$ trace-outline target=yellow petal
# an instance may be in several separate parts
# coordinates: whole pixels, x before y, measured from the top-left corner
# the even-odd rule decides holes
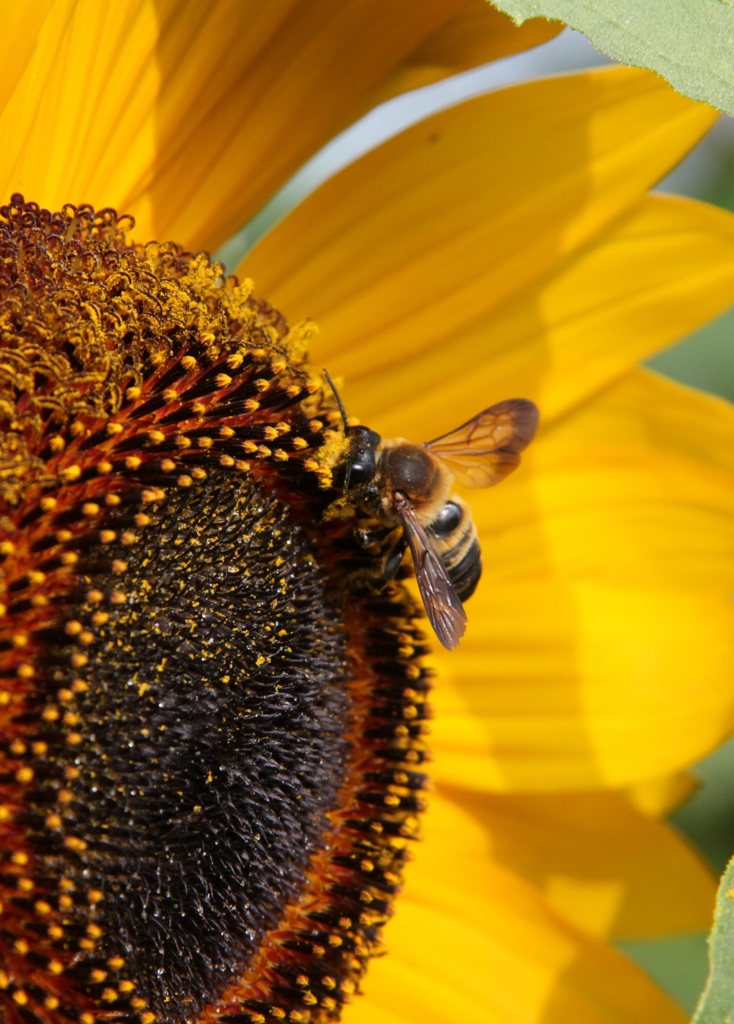
[[[691,772],[680,772],[673,775],[641,781],[628,787],[626,791],[628,798],[635,807],[644,814],[657,817],[665,817],[671,814],[696,792],[701,783]]]
[[[486,566],[477,594],[468,602],[469,630],[457,654],[439,656],[441,680],[434,697],[435,777],[473,788],[516,791],[615,788],[677,772],[704,756],[734,728],[734,697],[728,683],[734,671],[734,411],[724,402],[638,370],[542,435],[527,452],[526,465],[500,487],[471,497]]]
[[[350,121],[373,107],[401,93],[433,83],[446,77],[542,44],[557,35],[563,28],[562,23],[539,18],[530,19],[518,26],[506,15],[489,5],[486,0],[469,0],[464,9],[416,48],[377,86],[360,101],[358,108],[351,112]]]
[[[702,859],[672,826],[639,812],[622,793],[604,792],[528,795],[482,794],[455,787],[443,787],[431,801],[429,843],[421,855],[422,870],[432,870],[439,879],[447,864],[451,864],[457,881],[476,873],[489,859],[527,880],[544,895],[549,905],[577,926],[593,934],[621,938],[648,938],[709,929],[718,881]]]
[[[468,415],[506,397],[521,395],[535,400],[546,424],[651,354],[682,337],[728,307],[734,299],[734,216],[727,211],[688,200],[654,195],[644,198],[629,215],[574,257],[487,316],[410,359],[372,373],[361,373],[353,388],[346,388],[350,409],[385,436],[431,437],[454,427]]]
[[[712,121],[711,109],[681,98],[655,75],[617,67],[521,85],[479,97],[439,114],[406,131],[328,181],[270,233],[245,260],[240,272],[255,278],[256,288],[294,321],[310,316],[322,329],[313,357],[346,379],[345,397],[350,410],[387,430],[396,424],[389,412],[451,380],[483,385],[487,405],[486,380],[504,372],[531,398],[542,388],[559,405],[568,389],[583,393],[637,360],[642,350],[671,341],[668,319],[650,341],[642,327],[653,327],[660,310],[645,307],[645,286],[673,292],[711,242],[714,252],[705,269],[725,252],[722,276],[732,278],[732,215],[690,211],[649,214],[606,254],[582,263],[576,277],[594,288],[593,303],[584,304],[571,268],[566,279],[562,262],[637,202],[652,183],[692,145]],[[573,329],[585,315],[589,329],[605,321],[596,304],[601,300],[642,307],[634,323],[640,336],[630,340],[621,310],[615,310],[617,360],[609,354],[605,335],[603,365],[588,336],[581,351]],[[576,318],[557,343],[571,345],[562,372],[574,371],[568,384],[555,383],[554,366],[567,355],[546,341],[546,321],[565,314]],[[726,297],[694,304],[697,322],[718,312],[734,294],[713,275]],[[672,255],[637,285],[638,272],[670,242]],[[628,274],[618,263],[630,257],[635,270]],[[561,277],[546,284],[544,275],[553,270]],[[607,294],[602,280],[613,270]]]
[[[403,0],[398,11],[390,0],[268,0],[216,0],[205,5],[177,0],[117,0],[113,5],[84,0],[77,4],[57,0],[40,30],[37,45],[0,116],[3,139],[2,195],[18,189],[52,208],[65,201],[84,201],[126,209],[138,218],[138,237],[173,237],[191,247],[215,247],[247,219],[340,126],[361,97],[389,74],[404,58],[463,9],[467,0]]]
[[[246,222],[295,170],[341,127],[354,103],[419,44],[463,8],[465,0],[408,0],[397,7],[392,0],[306,0],[260,3],[229,0],[216,5],[216,17],[210,15],[211,4],[179,4],[177,31],[163,37],[159,59],[163,84],[156,125],[162,159],[151,184],[144,184],[152,212],[151,229],[196,247],[215,247]],[[139,189],[130,197],[136,204],[142,196]]]
[[[56,0],[48,9],[31,56],[1,110],[0,127],[4,141],[0,170],[1,193],[5,199],[13,191],[23,191],[27,198],[55,209],[65,202],[90,201],[103,207],[121,202],[127,185],[154,164],[156,152],[154,110],[161,78],[154,57],[159,35],[155,4],[146,0],[118,0],[111,4],[85,0],[77,4]]]
[[[365,994],[345,1011],[344,1024],[385,1024],[429,1022],[433,1024],[457,1024],[471,1021],[493,1024],[592,1024],[683,1024],[684,1014],[640,970],[619,953],[574,929],[551,911],[533,888],[506,870],[485,861],[443,861],[439,869],[427,860],[433,839],[430,812],[426,824],[426,841],[416,849],[416,862],[408,867],[406,888],[398,904],[396,917],[385,930],[387,956],[373,963],[363,983]]]
[[[40,0],[28,5],[8,3],[0,6],[0,66],[2,70],[0,81],[0,110],[2,110],[24,72],[36,46],[39,33],[55,0]]]

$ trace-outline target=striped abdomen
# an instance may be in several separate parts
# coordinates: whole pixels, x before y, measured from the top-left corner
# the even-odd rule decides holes
[[[472,595],[480,579],[482,570],[481,555],[477,532],[468,507],[462,499],[455,496],[444,506],[440,514],[428,528],[428,533],[434,538],[436,547],[451,583],[458,597],[463,601]]]

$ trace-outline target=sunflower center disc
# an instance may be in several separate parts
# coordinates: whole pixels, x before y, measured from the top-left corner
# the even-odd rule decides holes
[[[85,739],[79,750],[69,747],[61,729],[54,747],[59,760],[79,770],[72,816],[64,825],[86,844],[82,878],[72,878],[76,888],[104,891],[96,916],[106,938],[98,950],[103,957],[122,955],[156,1011],[165,1018],[190,1015],[205,994],[211,1000],[231,976],[233,963],[243,964],[303,884],[303,870],[326,823],[321,809],[334,803],[347,752],[345,740],[344,641],[324,592],[324,580],[314,561],[303,557],[304,541],[279,504],[240,482],[213,473],[203,486],[174,495],[154,517],[140,544],[123,551],[128,564],[122,593],[88,653],[89,690],[76,700],[76,726]],[[87,625],[95,609],[87,603],[76,609],[76,619]],[[113,589],[120,581],[92,574],[95,587]]]
[[[323,517],[338,494],[332,471],[346,455],[340,415],[305,361],[310,325],[289,326],[282,315],[213,263],[172,243],[137,245],[125,237],[130,222],[111,211],[69,206],[54,214],[16,195],[0,211],[0,741],[0,1019],[9,1024],[330,1024],[354,992],[391,910],[422,804],[429,672],[414,603],[398,581],[375,593],[363,583],[374,574],[375,556],[356,540],[352,522]]]

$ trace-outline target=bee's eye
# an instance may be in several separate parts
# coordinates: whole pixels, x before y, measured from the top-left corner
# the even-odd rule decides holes
[[[366,427],[356,427],[351,429],[349,458],[347,466],[347,476],[346,485],[347,489],[357,486],[370,480],[375,475],[376,465],[376,450],[381,438],[378,434]]]
[[[444,505],[436,519],[431,523],[429,528],[431,533],[439,537],[445,537],[449,535],[454,531],[461,521],[462,517],[462,511],[459,505],[453,501],[449,501]]]
[[[348,488],[354,487],[363,483],[370,479],[375,473],[375,460],[374,453],[368,452],[362,452],[357,457],[350,460],[348,470],[348,479],[347,484]]]

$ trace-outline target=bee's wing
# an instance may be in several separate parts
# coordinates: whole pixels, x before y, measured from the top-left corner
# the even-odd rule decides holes
[[[400,519],[411,550],[417,581],[428,618],[439,640],[449,650],[456,648],[465,631],[467,619],[463,606],[450,581],[440,557],[427,533],[418,520],[414,509],[404,497],[395,501],[395,509]]]
[[[520,454],[532,440],[537,429],[539,414],[534,402],[523,399],[514,399],[501,402],[485,410],[453,431],[424,444],[430,451],[442,460],[460,483],[472,487],[487,487],[499,482],[520,463]]]

